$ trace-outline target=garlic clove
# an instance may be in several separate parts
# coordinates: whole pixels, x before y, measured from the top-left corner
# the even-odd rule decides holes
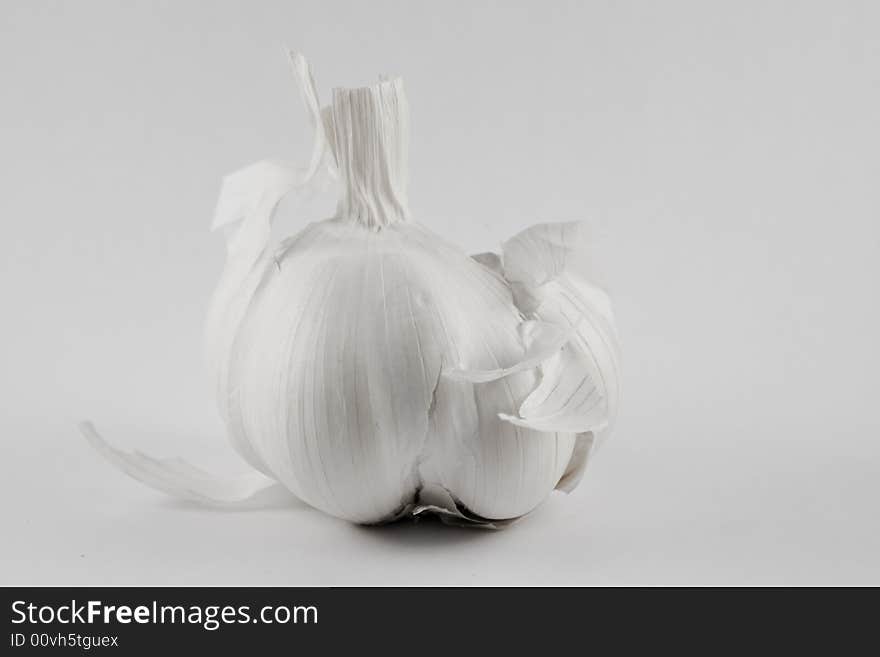
[[[539,382],[534,368],[478,384],[443,376],[438,380],[431,412],[431,435],[419,465],[422,482],[440,485],[454,497],[461,511],[472,518],[509,519],[528,513],[544,500],[564,474],[574,445],[573,434],[544,434],[512,425],[498,418],[500,412],[514,412]],[[434,291],[426,300],[437,312],[439,321],[428,340],[444,343],[443,364],[465,363],[477,370],[505,369],[522,360],[530,333],[524,329],[522,316],[515,308],[508,286],[502,279],[422,227],[411,225],[398,229],[420,237],[421,249],[417,259],[426,289]]]

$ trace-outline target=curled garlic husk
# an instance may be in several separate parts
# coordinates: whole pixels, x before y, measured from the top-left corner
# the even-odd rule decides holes
[[[261,161],[225,178],[214,225],[227,231],[227,262],[207,320],[207,353],[222,415],[234,448],[256,472],[234,481],[220,480],[177,459],[159,460],[113,448],[88,424],[82,425],[87,438],[104,455],[135,478],[173,495],[220,506],[250,506],[290,494],[320,510],[355,523],[378,523],[431,511],[452,521],[497,526],[530,512],[555,489],[569,491],[578,483],[594,446],[611,430],[618,402],[619,354],[608,296],[575,271],[584,251],[579,223],[532,226],[503,244],[501,253],[470,256],[411,219],[407,201],[408,107],[400,79],[384,80],[368,88],[334,90],[331,104],[321,110],[308,64],[301,55],[290,55],[304,101],[315,126],[315,146],[305,172],[278,162]],[[340,191],[337,213],[274,245],[269,238],[273,213],[283,196],[307,193],[325,176],[338,178]]]

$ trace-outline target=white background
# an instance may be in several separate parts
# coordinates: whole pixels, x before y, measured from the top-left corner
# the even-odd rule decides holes
[[[4,228],[0,251],[2,441],[0,584],[880,584],[880,421],[877,410],[880,321],[880,6],[875,2],[302,2],[7,2],[0,8],[0,214]],[[90,416],[113,442],[159,455],[180,455],[223,473],[241,468],[225,443],[201,362],[201,321],[223,261],[222,238],[207,232],[221,175],[266,156],[307,162],[310,134],[281,47],[286,44],[309,55],[323,99],[332,86],[359,86],[384,73],[404,76],[413,116],[411,205],[417,218],[472,252],[490,248],[532,222],[583,218],[595,229],[594,268],[615,299],[625,356],[624,396],[619,427],[572,496],[555,494],[540,510],[503,532],[468,531],[426,522],[366,530],[305,508],[228,513],[178,504],[137,484],[99,460],[75,430],[76,421]],[[330,203],[305,217],[286,217],[282,232],[329,213]]]

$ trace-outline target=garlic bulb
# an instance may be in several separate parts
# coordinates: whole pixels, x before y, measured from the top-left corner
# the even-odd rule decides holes
[[[211,504],[248,506],[289,493],[328,514],[357,523],[377,523],[431,510],[453,521],[497,525],[532,511],[555,488],[569,491],[578,483],[595,442],[609,432],[618,401],[618,346],[608,297],[570,267],[583,254],[578,223],[532,226],[503,244],[502,253],[470,257],[411,218],[407,200],[408,107],[400,79],[384,80],[369,88],[334,89],[331,104],[321,110],[308,64],[301,55],[290,57],[315,129],[315,146],[307,171],[263,160],[225,179],[213,226],[227,229],[227,263],[207,321],[207,352],[221,412],[234,448],[257,472],[234,481],[219,480],[179,460],[160,460],[110,447],[88,423],[82,427],[93,446],[127,473],[167,493]],[[324,175],[337,176],[341,189],[336,216],[311,224],[275,247],[269,244],[274,208],[286,194],[309,192]]]

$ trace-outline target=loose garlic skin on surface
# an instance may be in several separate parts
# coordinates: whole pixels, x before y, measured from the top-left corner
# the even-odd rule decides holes
[[[582,253],[576,224],[548,224],[528,229],[505,244],[501,255],[470,256],[411,219],[407,203],[408,108],[400,79],[360,89],[335,89],[330,107],[320,109],[308,65],[300,55],[291,58],[316,129],[315,152],[305,174],[272,162],[260,162],[227,178],[214,224],[227,226],[227,263],[207,321],[207,350],[222,415],[235,450],[261,474],[228,485],[174,464],[120,452],[103,442],[89,425],[84,428],[91,442],[108,458],[138,479],[172,494],[217,504],[247,504],[279,485],[318,510],[357,523],[379,523],[429,510],[461,522],[497,525],[532,511],[557,487],[568,491],[578,482],[595,439],[607,433],[617,405],[618,352],[608,298],[567,266]],[[310,225],[278,245],[270,244],[271,215],[282,196],[306,188],[323,170],[335,173],[341,188],[336,216]]]

